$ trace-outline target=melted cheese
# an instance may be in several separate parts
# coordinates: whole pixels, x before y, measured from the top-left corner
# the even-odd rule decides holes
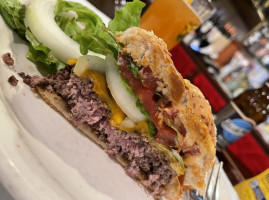
[[[86,78],[90,78],[93,82],[94,84],[93,91],[97,93],[101,100],[106,103],[111,111],[111,118],[110,123],[111,125],[127,132],[132,132],[136,131],[144,135],[148,136],[149,135],[149,131],[148,124],[146,121],[142,121],[138,123],[133,127],[129,128],[122,126],[121,123],[125,118],[126,116],[111,96],[107,86],[105,75],[101,73],[96,71],[90,70],[83,68],[86,69],[81,72],[78,76]],[[184,165],[177,160],[166,147],[164,149],[163,145],[156,143],[154,143],[156,148],[157,148],[165,154],[169,158],[171,167],[175,170],[178,175],[180,175],[184,174]],[[68,59],[68,64],[76,64],[77,59],[70,59],[69,61]]]
[[[141,133],[142,134],[149,135],[148,124],[146,121],[142,121],[138,123],[133,127],[129,128],[122,126],[121,123],[125,118],[126,116],[119,106],[117,105],[115,101],[110,94],[109,90],[108,89],[106,80],[105,75],[99,72],[83,68],[83,72],[82,70],[79,74],[75,74],[81,77],[88,78],[90,78],[93,82],[94,84],[93,91],[96,92],[101,100],[106,103],[109,108],[111,112],[111,116],[110,123],[111,125],[127,132],[132,132],[137,131]],[[69,59],[67,64],[76,64],[77,59]],[[78,70],[74,70],[75,73]]]
[[[77,60],[78,59],[68,59],[67,64],[70,65],[76,64]]]
[[[142,134],[147,135],[149,134],[148,125],[149,124],[145,121],[140,121],[142,122],[138,122],[135,126],[131,128],[127,128],[120,125],[121,126],[117,126],[118,128],[127,132],[132,132],[136,131]]]
[[[115,101],[111,96],[107,87],[106,82],[105,75],[102,74],[98,72],[90,70],[85,70],[84,72],[80,74],[80,77],[90,78],[93,82],[94,84],[93,91],[97,93],[101,100],[106,103],[111,111],[111,116],[110,123],[111,125],[127,132],[132,132],[137,131],[141,133],[142,134],[148,135],[149,131],[148,128],[148,124],[146,121],[142,121],[138,123],[133,127],[132,128],[128,128],[121,126],[121,122],[125,119],[125,115],[118,105],[117,105]]]

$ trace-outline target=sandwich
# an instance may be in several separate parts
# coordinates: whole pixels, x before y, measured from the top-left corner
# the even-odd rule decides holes
[[[105,61],[95,62],[94,67],[88,68],[84,64],[79,65],[80,58],[76,61],[72,61],[62,70],[57,71],[55,75],[48,75],[47,77],[31,76],[21,73],[20,74],[26,84],[37,91],[48,105],[60,114],[76,127],[86,136],[102,148],[125,168],[126,174],[135,179],[140,183],[156,198],[164,197],[169,200],[175,200],[181,198],[184,190],[197,189],[202,195],[205,188],[205,177],[212,165],[215,157],[216,131],[210,105],[198,88],[193,85],[187,80],[183,79],[174,66],[166,45],[163,41],[152,33],[137,27],[132,27],[117,34],[115,38],[120,47],[116,60],[111,55],[107,55]],[[130,95],[133,101],[124,99],[125,95],[118,93],[123,87]],[[121,86],[116,86],[112,74],[116,72],[120,78]],[[101,60],[92,55],[86,58]],[[130,109],[135,101],[136,109]],[[104,70],[100,68],[95,65],[104,65]]]

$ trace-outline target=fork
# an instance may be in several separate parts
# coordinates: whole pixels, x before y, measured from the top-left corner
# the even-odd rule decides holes
[[[189,196],[194,200],[217,200],[219,195],[219,191],[218,184],[219,182],[221,169],[223,165],[223,162],[217,163],[215,161],[210,173],[208,180],[207,179],[206,189],[204,197],[199,194],[197,190],[193,190],[189,191]],[[216,175],[214,178],[214,173],[216,173]],[[217,170],[217,173],[214,171]]]

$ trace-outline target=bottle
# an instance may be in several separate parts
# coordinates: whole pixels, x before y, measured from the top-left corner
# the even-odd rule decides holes
[[[257,89],[249,89],[244,92],[234,99],[234,101],[243,113],[248,117],[252,119],[258,124],[264,121],[269,114],[269,81],[268,81],[264,83],[264,84],[261,88]]]

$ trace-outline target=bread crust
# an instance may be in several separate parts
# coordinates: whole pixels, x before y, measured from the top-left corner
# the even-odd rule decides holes
[[[157,82],[158,86],[157,90],[160,90],[165,97],[172,102],[171,108],[166,108],[165,112],[177,113],[175,121],[183,124],[186,130],[186,135],[181,142],[182,150],[195,146],[199,149],[200,153],[196,155],[184,155],[184,162],[186,166],[186,172],[184,182],[184,187],[188,189],[196,188],[203,194],[205,186],[204,182],[206,174],[211,167],[215,158],[216,134],[216,129],[210,105],[201,92],[197,87],[193,85],[187,80],[183,78],[175,68],[171,58],[171,56],[164,41],[153,34],[153,32],[149,32],[140,28],[132,27],[122,33],[117,35],[117,41],[123,45],[122,53],[125,54],[130,55],[137,64],[141,66],[147,66],[151,68],[153,75],[161,81]]]
[[[200,152],[199,154],[195,155],[186,155],[184,158],[184,163],[186,167],[185,179],[183,185],[188,188],[198,189],[201,194],[204,194],[205,184],[204,182],[206,174],[212,166],[215,158],[216,134],[216,129],[210,105],[201,92],[197,87],[191,84],[188,80],[184,80],[186,89],[181,104],[178,105],[179,113],[177,117],[184,125],[186,129],[187,133],[183,141],[183,150],[191,146],[196,145]]]
[[[141,66],[146,66],[150,67],[154,76],[159,78],[162,82],[157,82],[158,86],[157,90],[161,91],[167,98],[175,104],[179,103],[185,90],[183,78],[182,77],[175,68],[170,54],[167,49],[167,47],[163,40],[159,38],[151,32],[145,30],[137,27],[133,27],[128,29],[124,32],[122,34],[118,34],[116,39],[120,43],[124,45],[122,52],[124,54],[130,55],[137,64]]]

